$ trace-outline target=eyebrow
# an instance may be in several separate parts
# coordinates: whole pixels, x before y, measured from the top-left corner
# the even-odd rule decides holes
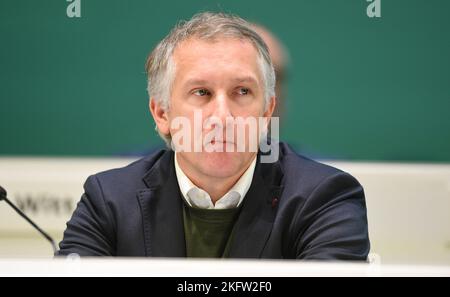
[[[244,82],[258,84],[256,79],[254,77],[250,76],[245,76],[243,77],[238,77],[234,79],[233,80],[233,81],[238,82]]]
[[[258,85],[258,83],[256,79],[254,77],[250,76],[243,76],[241,77],[237,77],[232,79],[233,82],[242,83],[252,83]],[[209,81],[205,79],[201,79],[193,78],[192,79],[188,79],[183,85],[187,86],[194,85],[203,85],[208,84]]]
[[[182,84],[186,86],[193,85],[204,85],[208,83],[208,81],[206,80],[201,79],[197,79],[193,78],[195,79],[189,79],[185,82]]]

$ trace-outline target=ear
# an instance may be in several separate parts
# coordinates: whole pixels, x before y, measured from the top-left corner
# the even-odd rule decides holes
[[[272,96],[269,101],[266,111],[265,111],[263,116],[268,118],[272,117],[273,114],[275,109],[276,103],[276,97],[274,96]]]
[[[149,108],[157,127],[160,133],[165,135],[169,135],[170,133],[170,125],[169,121],[168,112],[164,109],[161,106],[154,98],[150,98],[149,103]]]

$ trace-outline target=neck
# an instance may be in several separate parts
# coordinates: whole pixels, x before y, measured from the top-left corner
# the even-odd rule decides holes
[[[178,164],[181,169],[186,176],[191,180],[193,184],[207,192],[210,196],[213,203],[214,204],[222,197],[233,187],[248,168],[254,158],[250,158],[249,162],[240,171],[233,175],[228,177],[216,177],[208,175],[203,174],[197,170],[195,170],[194,166],[190,166],[189,162],[179,155],[177,155]]]

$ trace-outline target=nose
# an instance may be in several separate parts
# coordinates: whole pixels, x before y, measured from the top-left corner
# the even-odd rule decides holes
[[[222,92],[217,94],[215,99],[214,102],[212,115],[217,118],[221,120],[222,124],[225,125],[227,116],[228,117],[232,117],[232,113],[230,107],[230,100],[227,94]]]
[[[218,135],[216,140],[221,139],[228,139],[231,141],[234,137],[233,138],[234,129],[232,120],[227,120],[233,118],[233,114],[230,106],[232,102],[228,95],[224,92],[216,93],[216,94],[211,103],[210,108],[209,116],[206,122],[207,123],[208,130],[221,129],[222,133]]]

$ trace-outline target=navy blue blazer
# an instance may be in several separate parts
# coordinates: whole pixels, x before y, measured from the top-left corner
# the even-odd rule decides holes
[[[363,188],[354,177],[337,169],[308,159],[298,155],[281,142],[279,160],[274,163],[259,163],[259,155],[251,186],[243,201],[241,211],[237,220],[229,254],[230,258],[254,258],[328,260],[366,260],[369,252],[369,244],[366,206]],[[162,150],[125,167],[107,171],[90,176],[84,185],[85,191],[67,227],[57,255],[66,255],[74,253],[84,256],[186,257],[186,251],[182,211],[183,203],[175,172],[173,151]]]

